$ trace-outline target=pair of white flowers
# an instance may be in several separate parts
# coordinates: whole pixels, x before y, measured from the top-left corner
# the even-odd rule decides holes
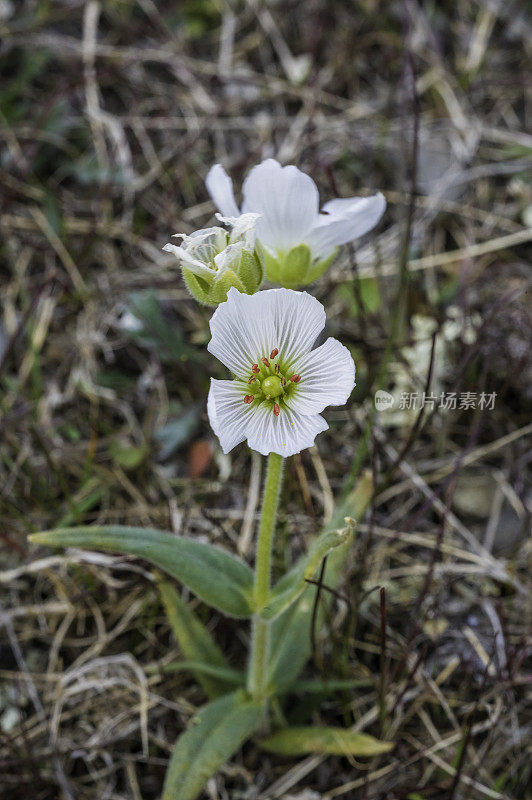
[[[183,274],[191,292],[200,301],[219,305],[210,322],[212,338],[207,348],[232,372],[234,380],[211,380],[208,404],[209,420],[226,454],[245,439],[250,447],[264,455],[274,452],[287,457],[313,445],[316,435],[329,427],[320,413],[327,406],[345,404],[355,384],[355,366],[348,349],[332,337],[319,347],[312,349],[325,324],[325,308],[311,295],[285,288],[256,292],[262,280],[262,268],[270,280],[286,287],[305,285],[320,276],[335,257],[338,247],[361,236],[375,226],[385,210],[385,198],[379,193],[372,197],[335,199],[326,203],[320,213],[318,190],[313,180],[294,166],[282,167],[276,160],[268,159],[252,169],[243,184],[243,200],[241,212],[235,200],[231,179],[219,163],[210,169],[205,183],[219,213],[218,218],[233,229],[230,234],[218,226],[182,236],[181,246],[166,245],[165,249],[175,254],[181,263]]]
[[[331,200],[325,204],[320,213],[318,188],[311,178],[292,165],[283,167],[273,159],[267,159],[250,170],[242,186],[243,201],[240,211],[234,196],[232,181],[220,164],[213,166],[207,175],[206,186],[219,212],[218,219],[233,229],[229,235],[222,227],[212,227],[195,232],[191,235],[177,234],[182,240],[180,245],[167,244],[164,249],[174,254],[179,260],[187,286],[198,301],[215,306],[226,299],[228,289],[233,286],[242,292],[253,294],[261,284],[264,274],[272,282],[292,289],[312,282],[322,275],[335,257],[338,247],[363,235],[375,226],[383,214],[386,204],[381,193],[365,198],[356,197]]]

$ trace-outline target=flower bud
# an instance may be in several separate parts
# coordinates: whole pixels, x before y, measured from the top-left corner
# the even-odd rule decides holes
[[[181,245],[166,244],[163,249],[174,254],[179,260],[184,280],[190,292],[197,301],[205,305],[216,306],[227,299],[227,293],[232,286],[242,293],[253,294],[258,290],[263,278],[262,258],[255,246],[255,227],[258,214],[244,214],[239,217],[231,218],[218,217],[222,222],[232,227],[230,234],[224,228],[215,227],[199,230],[190,235],[176,234],[182,237]]]

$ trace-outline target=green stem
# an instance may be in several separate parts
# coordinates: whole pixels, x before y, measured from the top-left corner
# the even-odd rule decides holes
[[[270,452],[265,484],[256,555],[254,590],[254,604],[256,609],[262,609],[268,601],[270,590],[272,546],[283,470],[283,456]],[[269,650],[270,627],[271,623],[263,619],[256,612],[252,621],[252,630],[251,649],[248,678],[248,690],[255,699],[262,700],[267,696],[267,670]]]

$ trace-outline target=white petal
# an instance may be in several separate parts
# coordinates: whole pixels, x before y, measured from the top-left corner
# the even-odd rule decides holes
[[[185,248],[168,243],[162,249],[167,252],[172,253],[183,265],[186,269],[200,277],[211,279],[214,271],[197,259],[190,255]]]
[[[264,244],[276,250],[289,250],[292,246],[305,242],[305,236],[318,221],[319,196],[317,188],[313,180],[294,166],[282,167],[275,159],[267,159],[250,171],[243,184],[243,204],[242,209],[243,213],[254,212],[261,215],[257,223],[257,238]]]
[[[218,271],[221,271],[229,267],[238,267],[244,248],[244,243],[241,241],[229,245],[221,252],[216,255],[214,259]]]
[[[301,381],[295,386],[295,391],[288,401],[291,409],[300,414],[315,414],[320,412],[327,406],[345,404],[355,385],[355,366],[349,350],[337,340],[330,337],[323,345],[297,359],[292,366],[295,374],[301,375]]]
[[[267,403],[262,403],[254,409],[253,414],[249,416],[247,426],[247,437],[249,447],[264,455],[274,452],[285,457],[298,453],[302,450],[312,446],[317,434],[327,429],[328,425],[322,417],[316,414],[308,416],[300,415],[285,407],[281,409],[279,416],[275,416],[271,407]]]
[[[246,391],[239,381],[218,380],[211,378],[211,383],[207,407],[210,424],[220,441],[223,450],[226,454],[246,438],[246,429],[247,419],[251,412],[251,407],[243,402]]]
[[[325,312],[321,303],[309,294],[281,288],[262,291],[252,295],[242,294],[234,287],[229,290],[227,301],[219,305],[212,317],[210,323],[212,338],[208,345],[208,350],[231,370],[232,374],[247,380],[252,365],[263,356],[267,357],[275,347],[279,350],[281,359],[289,365],[299,356],[309,352],[325,324]]]
[[[324,257],[330,254],[336,247],[358,238],[373,228],[378,222],[382,216],[386,207],[386,202],[383,194],[379,193],[369,198],[349,198],[332,200],[324,205],[324,211],[330,212],[326,215],[320,214],[319,220],[305,240],[311,247],[314,257]]]
[[[244,241],[246,248],[252,251],[255,247],[256,225],[260,215],[251,213],[243,214],[237,218],[232,218],[229,223],[232,227],[230,238],[230,242],[233,243],[240,240]]]
[[[206,187],[215,205],[224,216],[229,217],[238,217],[240,212],[235,201],[232,181],[221,164],[215,164],[209,171],[206,178]]]

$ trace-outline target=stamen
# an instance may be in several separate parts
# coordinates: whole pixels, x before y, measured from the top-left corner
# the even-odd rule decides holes
[[[280,412],[280,408],[278,404],[276,402],[274,405],[274,414],[275,416],[279,416]]]
[[[280,364],[276,363],[274,369],[274,373],[277,374],[279,373],[279,365]]]
[[[272,360],[278,355],[279,351],[277,348],[275,348],[271,351],[270,355],[270,359],[272,359]]]
[[[248,384],[251,384],[257,380],[253,374],[248,380]]]
[[[286,380],[283,376],[280,379],[281,385],[283,388],[286,384]]]
[[[253,364],[252,368],[252,372],[256,374],[258,374],[260,371],[258,364]]]
[[[254,398],[254,395],[246,395],[244,398],[244,402],[245,404],[249,404],[253,402]]]
[[[270,367],[270,363],[267,358],[263,357],[261,360],[264,365],[268,368]]]
[[[297,383],[301,380],[301,376],[298,374],[294,374],[296,375],[291,376],[290,381]]]

